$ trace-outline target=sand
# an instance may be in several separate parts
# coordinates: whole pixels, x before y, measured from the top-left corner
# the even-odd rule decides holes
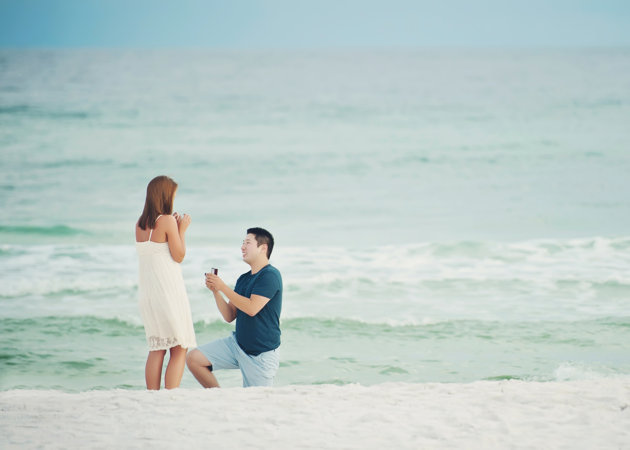
[[[630,378],[564,382],[489,381],[466,384],[387,384],[371,386],[351,385],[292,386],[269,388],[187,389],[153,392],[130,390],[92,391],[77,393],[54,391],[16,390],[0,392],[0,448],[202,448],[206,449],[253,448],[291,449],[296,448],[467,448],[558,448],[611,449],[630,448]]]

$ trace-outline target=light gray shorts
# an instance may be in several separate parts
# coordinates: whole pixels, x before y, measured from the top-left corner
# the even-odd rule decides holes
[[[247,354],[241,349],[236,340],[233,332],[230,336],[210,342],[197,348],[209,360],[212,365],[212,370],[233,369],[240,369],[243,377],[243,387],[258,386],[272,386],[274,378],[279,366],[279,353],[278,349],[273,350],[261,353],[255,356]]]

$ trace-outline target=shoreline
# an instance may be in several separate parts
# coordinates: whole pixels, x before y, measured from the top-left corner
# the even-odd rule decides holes
[[[467,384],[431,383],[422,384],[390,383],[370,386],[354,385],[298,385],[270,388],[182,389],[153,392],[130,390],[89,391],[78,393],[54,391],[14,390],[0,392],[0,448],[97,448],[110,447],[135,448],[142,447],[161,448],[210,446],[220,448],[387,448],[625,448],[630,439],[630,378],[605,378],[595,380],[562,382],[482,381]]]

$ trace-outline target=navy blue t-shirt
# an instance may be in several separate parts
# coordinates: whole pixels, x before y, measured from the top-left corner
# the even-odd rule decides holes
[[[240,347],[248,354],[255,355],[278,348],[280,344],[280,337],[281,333],[279,325],[282,303],[282,281],[280,273],[275,267],[268,265],[255,274],[248,272],[241,275],[236,282],[235,292],[249,299],[253,294],[262,296],[271,299],[253,318],[237,308],[236,327],[236,339]]]

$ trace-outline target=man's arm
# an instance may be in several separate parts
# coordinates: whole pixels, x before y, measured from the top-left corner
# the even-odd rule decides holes
[[[215,298],[216,304],[221,314],[226,322],[230,323],[234,321],[236,317],[236,308],[233,304],[226,302],[220,292],[212,287],[209,280],[209,274],[206,274],[206,283],[207,287],[211,290]]]
[[[208,274],[207,277],[207,284],[212,291],[222,292],[229,300],[229,306],[238,308],[238,309],[252,317],[256,315],[270,300],[269,298],[254,294],[249,298],[240,295],[230,288],[216,275]],[[236,316],[236,312],[234,310],[234,316]]]
[[[219,291],[214,291],[213,293],[218,308],[224,318],[226,322],[231,323],[236,319],[236,307],[231,303],[227,303]]]

